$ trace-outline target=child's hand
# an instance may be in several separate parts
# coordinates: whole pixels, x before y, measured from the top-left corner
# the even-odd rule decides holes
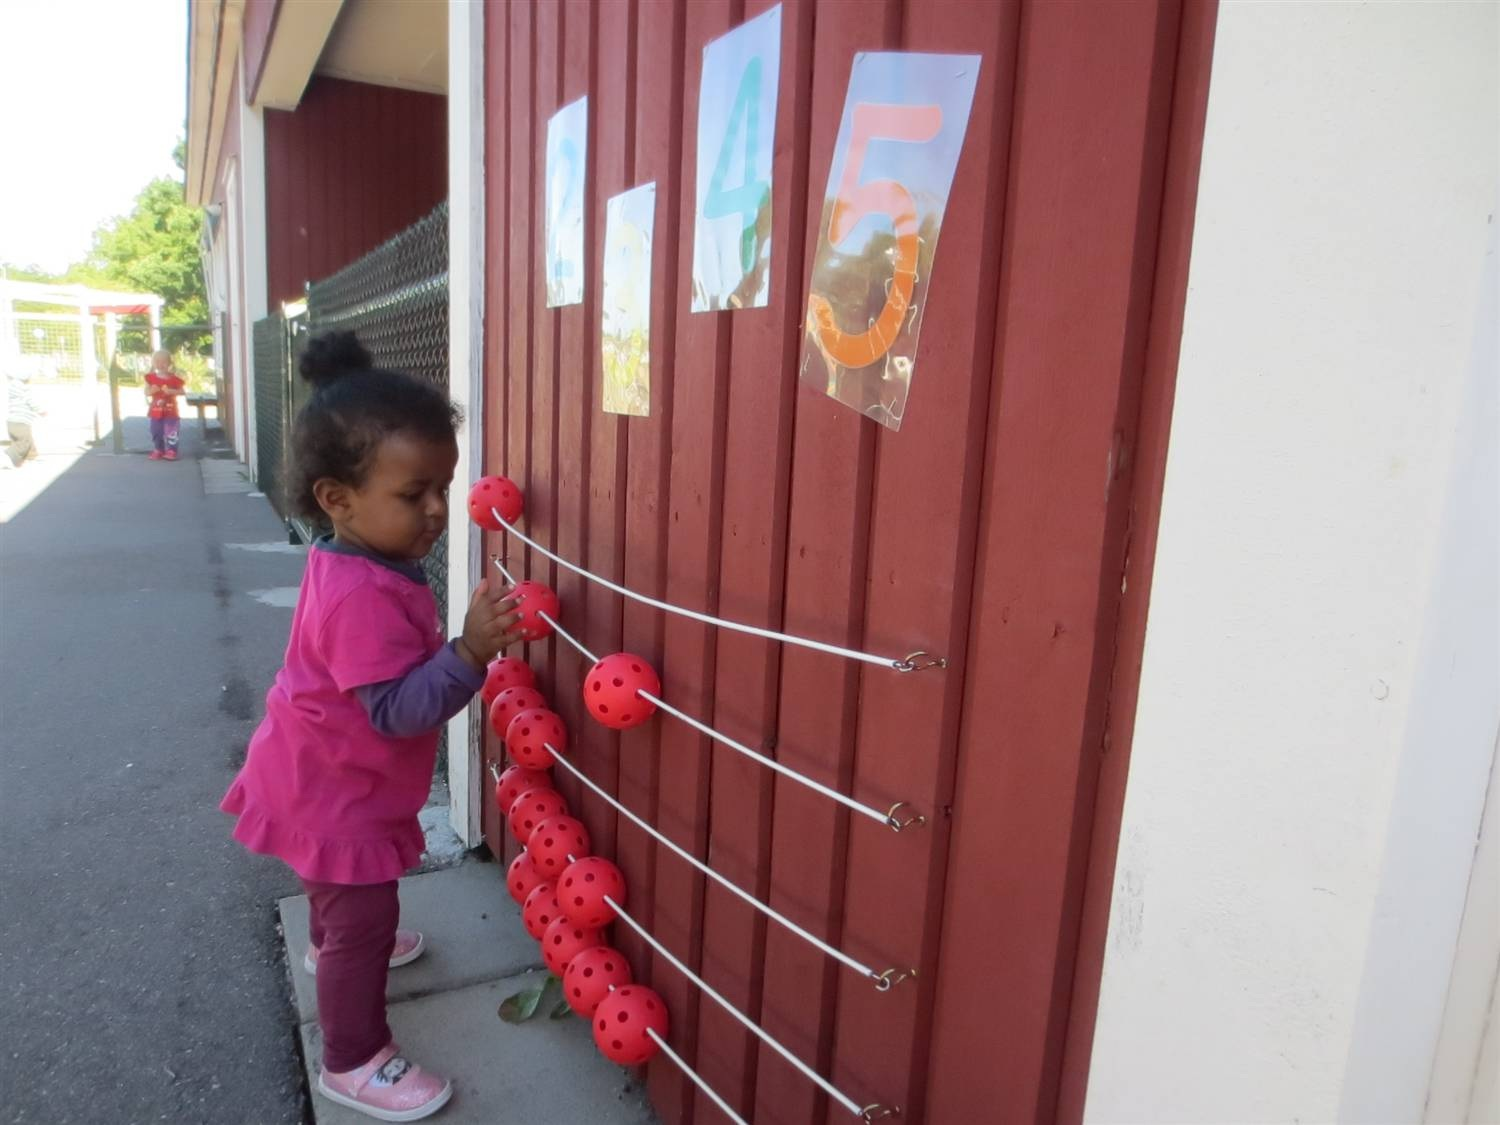
[[[490,588],[489,579],[480,582],[473,595],[465,617],[463,633],[455,644],[456,651],[472,666],[481,671],[503,649],[523,639],[522,633],[516,627],[521,618],[512,591],[504,587]]]

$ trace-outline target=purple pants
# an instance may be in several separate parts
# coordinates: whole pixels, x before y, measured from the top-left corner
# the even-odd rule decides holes
[[[327,1071],[342,1073],[363,1065],[392,1040],[386,1017],[386,984],[389,960],[394,948],[399,914],[397,882],[366,885],[343,885],[303,881],[310,908],[309,938],[319,950],[316,977],[319,1021],[323,1036],[323,1065]]]
[[[176,415],[150,418],[150,431],[154,447],[159,452],[177,449],[179,438],[180,419]]]

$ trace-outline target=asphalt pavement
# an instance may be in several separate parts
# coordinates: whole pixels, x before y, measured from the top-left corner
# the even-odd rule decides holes
[[[0,480],[0,585],[0,1118],[27,1123],[243,1122],[263,1125],[304,1120],[306,1099],[276,911],[276,900],[300,890],[287,869],[234,845],[217,802],[241,760],[285,644],[291,613],[285,591],[301,579],[302,553],[288,549],[281,523],[221,452],[204,446],[194,422],[184,424],[184,460],[152,463],[141,453],[112,456],[109,442],[71,462],[55,453]],[[127,420],[127,445],[145,447],[144,420]],[[50,480],[35,497],[17,496],[29,473],[31,491]]]

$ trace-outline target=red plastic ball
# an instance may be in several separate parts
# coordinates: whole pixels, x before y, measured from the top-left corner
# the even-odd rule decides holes
[[[517,713],[508,726],[504,736],[507,753],[514,762],[533,770],[549,770],[555,762],[548,749],[549,745],[560,753],[566,753],[568,743],[567,732],[560,716],[547,708],[527,708]]]
[[[501,524],[495,520],[494,508],[506,522],[514,523],[523,511],[523,497],[520,489],[510,480],[502,476],[486,476],[478,479],[471,488],[468,497],[468,508],[471,519],[480,527],[493,531],[502,531]]]
[[[618,653],[602,658],[585,677],[584,697],[590,713],[603,725],[619,730],[632,728],[648,720],[656,710],[655,705],[639,696],[638,692],[643,691],[659,696],[661,688],[659,677],[643,658],[629,653]]]
[[[569,815],[547,817],[537,824],[527,842],[527,849],[537,870],[549,879],[557,877],[574,860],[589,856],[591,848],[591,842],[587,829],[582,822]]]
[[[511,592],[520,598],[516,608],[522,616],[516,627],[526,641],[534,641],[544,639],[552,634],[552,626],[538,615],[544,613],[553,620],[560,620],[560,604],[555,592],[540,582],[526,580],[516,584]]]
[[[508,819],[512,833],[519,843],[525,844],[536,827],[550,817],[568,815],[568,807],[561,795],[549,787],[537,787],[525,791],[519,795],[509,810]]]
[[[529,687],[513,687],[501,691],[490,705],[489,712],[490,725],[495,734],[503,740],[510,722],[522,711],[534,708],[544,708],[548,705],[545,697],[537,689]]]
[[[565,867],[558,876],[558,897],[564,914],[575,923],[586,928],[597,928],[607,925],[615,918],[616,910],[605,901],[606,896],[615,903],[623,906],[626,901],[626,886],[623,874],[615,864],[602,857],[586,856]]]
[[[570,1007],[579,1015],[592,1017],[602,1000],[610,994],[611,988],[619,989],[632,983],[633,977],[627,960],[618,950],[603,944],[579,951],[568,963],[563,978],[564,995]]]
[[[535,673],[527,663],[518,657],[508,656],[493,660],[487,667],[485,680],[480,695],[487,708],[501,692],[513,687],[535,688]]]
[[[657,1052],[658,1046],[648,1033],[649,1029],[665,1040],[669,1026],[666,1006],[661,997],[651,989],[632,984],[615,989],[600,1002],[592,1018],[594,1040],[601,1052],[610,1060],[620,1065],[633,1066],[645,1063]]]
[[[507,816],[517,797],[528,789],[549,787],[551,779],[549,774],[544,771],[532,770],[513,764],[501,773],[495,785],[496,806]]]
[[[600,930],[580,928],[563,916],[557,916],[547,927],[540,940],[545,963],[552,974],[560,978],[564,976],[567,966],[576,955],[586,949],[600,946],[604,943]]]
[[[527,932],[535,939],[540,941],[548,926],[560,916],[560,909],[556,901],[555,884],[550,880],[545,880],[533,888],[523,904],[522,913],[523,924]]]
[[[510,864],[507,875],[507,888],[514,901],[519,905],[523,905],[533,888],[548,880],[535,869],[528,852],[522,851]]]

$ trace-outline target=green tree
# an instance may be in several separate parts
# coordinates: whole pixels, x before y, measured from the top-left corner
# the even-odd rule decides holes
[[[103,223],[94,233],[91,251],[83,262],[69,270],[67,279],[105,287],[154,293],[164,297],[162,325],[207,325],[209,318],[199,248],[202,212],[185,204],[181,182],[167,176],[153,180],[140,192],[129,215]],[[210,336],[199,331],[191,333],[165,333],[169,347],[191,347],[201,354],[210,349]]]

